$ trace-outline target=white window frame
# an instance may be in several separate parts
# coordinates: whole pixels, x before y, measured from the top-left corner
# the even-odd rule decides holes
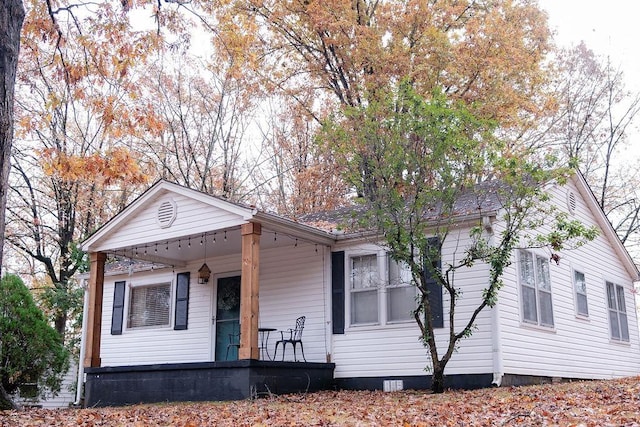
[[[534,252],[529,250],[520,249],[517,254],[518,260],[517,278],[520,295],[519,302],[520,303],[521,317],[523,323],[529,325],[535,325],[544,328],[552,329],[555,328],[555,319],[553,311],[553,301],[552,284],[549,259]],[[525,311],[525,288],[533,291],[535,306],[535,319],[527,318]],[[550,307],[550,311],[551,323],[544,323],[542,319],[541,296],[548,295]],[[525,257],[531,257],[533,272],[533,283],[529,283],[524,280],[523,276],[525,272]],[[538,267],[538,261],[547,266],[547,272],[546,276]],[[548,289],[540,285],[548,281]]]
[[[581,318],[588,318],[589,316],[587,284],[586,283],[586,275],[583,269],[572,268],[572,283],[574,294],[574,298],[576,315]],[[581,312],[579,300],[583,296],[586,306],[586,312]],[[577,277],[578,273],[582,275],[583,286],[584,290],[582,291],[578,284]]]
[[[381,270],[380,254],[377,252],[365,252],[363,253],[353,253],[348,256],[348,273],[347,281],[349,288],[349,309],[347,314],[348,320],[350,326],[355,326],[378,325],[382,323],[381,315],[383,312],[380,306],[380,290],[383,286]],[[354,283],[355,275],[353,266],[356,259],[368,258],[369,257],[375,257],[375,263],[378,274],[372,279],[378,283],[374,286],[358,289],[354,289]],[[376,302],[377,320],[368,322],[356,322],[354,318],[355,314],[355,306],[354,299],[357,294],[375,293],[376,297]]]
[[[137,283],[130,283],[127,290],[127,295],[125,303],[126,312],[124,314],[125,329],[132,331],[151,329],[171,328],[174,320],[174,283],[173,278],[169,278],[165,279],[161,278],[155,278]],[[166,324],[131,326],[131,312],[134,292],[140,289],[167,285],[169,290],[168,303],[168,311],[167,315],[168,319]]]
[[[348,264],[346,274],[346,283],[348,287],[347,304],[347,309],[345,315],[348,326],[357,328],[364,327],[405,324],[414,322],[413,316],[405,319],[390,320],[390,304],[391,294],[390,289],[410,286],[414,288],[415,296],[417,296],[417,288],[413,283],[403,284],[402,285],[390,283],[390,266],[391,258],[385,250],[380,250],[376,251],[371,250],[367,251],[354,251],[346,254],[346,259]],[[370,256],[376,256],[376,267],[378,271],[377,278],[378,281],[377,286],[364,289],[354,289],[353,278],[354,280],[353,265],[354,259],[356,259]],[[367,322],[354,322],[354,294],[362,292],[375,292],[376,294],[377,321]]]
[[[626,307],[627,306],[624,286],[615,283],[615,282],[607,280],[605,283],[605,296],[607,312],[607,316],[609,320],[610,339],[615,342],[627,343],[630,342],[630,335],[628,317]],[[613,316],[615,316],[615,320],[617,324],[618,336],[614,336],[614,327]],[[613,302],[611,299],[609,288],[612,287],[614,295]],[[622,296],[623,309],[620,308],[620,296]],[[625,328],[622,328],[622,317],[626,325]],[[623,333],[623,330],[626,330],[626,338]],[[612,307],[612,302],[614,303],[615,307]]]

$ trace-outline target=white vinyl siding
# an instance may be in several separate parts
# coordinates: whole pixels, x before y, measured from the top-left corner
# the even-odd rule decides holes
[[[430,360],[428,351],[419,339],[420,331],[413,317],[405,321],[393,321],[389,318],[377,325],[362,325],[345,328],[344,334],[333,335],[331,361],[336,363],[335,378],[364,377],[413,376],[428,376]],[[478,374],[491,373],[493,369],[493,350],[491,326],[492,309],[484,309],[477,318],[472,336],[459,342],[458,348],[447,367],[447,374]],[[457,287],[465,291],[457,305],[455,319],[458,327],[467,319],[480,302],[488,275],[488,266],[483,263],[476,263],[473,267],[457,270],[455,278]],[[471,242],[468,236],[468,229],[461,229],[451,233],[444,243],[442,250],[443,263],[452,262],[461,256],[461,249]],[[348,245],[344,243],[333,250],[344,250],[347,257],[347,269],[349,264],[349,256],[376,253],[379,259],[385,255],[381,248],[373,244]],[[444,327],[435,330],[439,351],[445,352],[448,341],[448,300],[446,292],[443,296],[444,315]],[[382,288],[388,292],[394,285],[393,267],[390,268],[391,286]],[[380,315],[388,316],[386,306]],[[382,266],[389,264],[386,260],[377,265]],[[387,295],[380,301],[387,301],[391,297]],[[412,296],[415,304],[415,292]],[[350,318],[347,312],[346,320]]]
[[[629,341],[629,332],[625,301],[624,288],[611,282],[606,283],[609,318],[611,335],[611,339],[621,341]]]
[[[547,259],[528,251],[520,250],[519,255],[521,296],[522,304],[522,314],[524,322],[550,327],[554,327],[550,276],[549,271],[549,263]]]
[[[161,283],[161,284],[142,286],[135,286],[130,288],[128,316],[127,328],[151,327],[170,326],[171,292],[171,283]]]
[[[506,374],[588,379],[609,378],[638,375],[640,366],[636,303],[632,295],[633,285],[636,275],[628,271],[606,232],[602,232],[595,240],[581,247],[558,252],[560,263],[550,262],[550,276],[552,281],[554,328],[523,327],[518,257],[514,256],[513,264],[503,274],[504,285],[500,291],[498,301],[500,316],[500,337],[502,360],[501,371]],[[606,286],[607,281],[620,285],[624,289],[629,335],[629,342],[612,340],[611,336]],[[589,210],[584,198],[593,196],[587,190],[583,191],[571,181],[567,184],[576,195],[576,210],[573,218],[588,226],[599,225],[596,204],[593,212]],[[588,300],[588,318],[577,315],[576,302],[576,292],[572,280],[575,269],[584,273]],[[551,203],[562,209],[566,204],[566,187],[559,186],[550,189],[552,196]],[[545,224],[539,231],[544,233],[550,230],[549,224]],[[497,223],[493,228],[496,234],[503,230]],[[535,253],[551,255],[543,250]]]
[[[580,271],[574,270],[573,275],[573,281],[576,297],[576,310],[577,314],[581,316],[588,317],[589,314],[588,309],[588,304],[585,274]]]

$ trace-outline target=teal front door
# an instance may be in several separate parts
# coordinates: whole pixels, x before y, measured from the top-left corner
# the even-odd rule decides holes
[[[239,331],[240,332],[239,322],[240,314],[240,276],[220,278],[217,280],[215,328],[216,332],[215,347],[215,361],[238,360]]]

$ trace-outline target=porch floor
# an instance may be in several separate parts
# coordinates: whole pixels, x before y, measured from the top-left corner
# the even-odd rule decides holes
[[[334,384],[333,376],[335,363],[288,362],[253,360],[239,360],[237,361],[186,363],[111,367],[85,368],[86,377],[85,390],[85,407],[102,406],[117,406],[141,403],[188,401],[207,401],[238,400],[274,394],[281,394],[324,390],[333,388]]]

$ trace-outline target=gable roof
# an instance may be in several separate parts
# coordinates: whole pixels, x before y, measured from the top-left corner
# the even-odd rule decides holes
[[[315,242],[329,244],[335,240],[335,236],[323,230],[273,214],[259,211],[256,207],[229,201],[219,197],[195,190],[164,180],[159,180],[89,237],[82,242],[81,246],[85,251],[98,250],[99,246],[120,230],[124,225],[131,221],[139,214],[150,208],[157,200],[165,195],[177,195],[181,196],[205,206],[209,206],[231,215],[234,220],[233,224],[238,225],[254,221],[270,227],[276,231],[285,230],[299,234]]]
[[[640,280],[640,273],[637,266],[631,257],[605,213],[598,203],[594,194],[584,177],[580,172],[576,172],[571,178],[576,186],[587,206],[596,218],[596,221],[604,236],[612,246],[616,254],[623,264],[628,273],[635,281]]]

